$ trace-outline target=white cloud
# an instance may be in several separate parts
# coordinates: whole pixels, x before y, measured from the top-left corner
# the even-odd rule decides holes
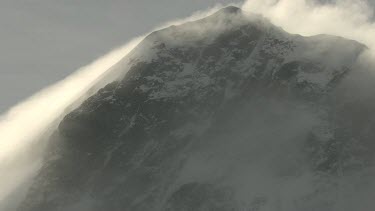
[[[123,58],[139,43],[142,38],[138,38],[117,49],[88,65],[78,70],[73,74],[59,82],[42,90],[19,104],[10,109],[7,113],[0,117],[0,171],[2,175],[0,182],[0,209],[6,202],[2,200],[14,191],[20,184],[24,184],[25,180],[34,174],[40,166],[39,163],[42,156],[40,152],[44,145],[40,138],[46,132],[53,131],[56,127],[56,122],[67,112],[69,112],[73,103],[77,103],[84,99],[83,97],[88,90],[93,91],[97,90],[107,83],[114,79],[119,73],[111,73],[111,67]],[[105,75],[110,73],[113,77],[109,78]]]
[[[371,20],[373,15],[372,6],[371,8],[365,0],[339,0],[333,4],[314,4],[306,0],[249,0],[244,3],[243,8],[244,10],[261,14],[269,19],[273,24],[280,26],[285,30],[290,33],[300,34],[306,36],[310,36],[320,34],[327,34],[339,36],[358,41],[366,45],[371,49],[375,49],[375,24]]]

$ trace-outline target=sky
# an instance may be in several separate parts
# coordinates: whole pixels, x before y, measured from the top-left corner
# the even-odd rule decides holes
[[[125,43],[134,37],[142,35],[167,21],[186,17],[199,10],[204,10],[218,4],[239,3],[243,0],[104,0],[0,0],[0,113],[4,113],[7,109],[43,88],[64,78],[82,66],[89,63],[104,54]],[[314,0],[322,2],[334,0]]]
[[[199,10],[204,10],[219,4],[227,4],[231,2],[242,2],[239,0],[235,1],[227,0],[106,0],[0,0],[0,113],[4,113],[7,109],[43,88],[64,78],[76,70],[133,38],[144,34],[167,21],[184,18]]]

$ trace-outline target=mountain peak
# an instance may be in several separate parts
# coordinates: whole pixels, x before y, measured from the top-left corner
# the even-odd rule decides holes
[[[226,7],[225,7],[219,10],[217,13],[233,14],[240,13],[241,11],[241,9],[235,6],[228,6]]]
[[[368,174],[367,168],[361,171],[373,154],[361,149],[375,150],[372,141],[375,135],[371,122],[375,122],[373,110],[362,103],[369,99],[351,98],[359,94],[351,89],[359,84],[354,80],[346,87],[346,77],[364,77],[353,75],[360,71],[351,71],[363,48],[354,42],[337,37],[318,36],[306,37],[288,34],[260,16],[243,14],[240,8],[228,6],[205,18],[162,29],[152,33],[143,41],[122,61],[114,66],[114,70],[127,73],[123,78],[106,86],[65,117],[51,138],[45,162],[18,211],[101,210],[163,211],[182,210],[261,210],[279,206],[279,194],[289,194],[290,189],[270,188],[269,184],[280,184],[284,187],[298,186],[300,181],[306,182],[308,189],[289,197],[285,203],[292,206],[289,210],[334,210],[329,207],[337,205],[329,200],[338,193],[328,178],[336,179],[337,175]],[[328,196],[328,200],[322,199],[316,192],[321,192]],[[266,176],[258,187],[258,175]],[[302,169],[309,169],[311,175],[305,175]],[[353,111],[359,114],[361,118],[353,118]],[[242,169],[255,169],[255,174]],[[352,187],[361,186],[362,181]],[[288,181],[281,183],[287,177]]]

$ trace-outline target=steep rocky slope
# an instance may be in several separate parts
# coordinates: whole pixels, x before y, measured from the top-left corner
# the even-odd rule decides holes
[[[164,211],[227,211],[242,210],[261,211],[266,210],[307,211],[366,210],[368,199],[375,190],[371,183],[375,132],[372,99],[358,95],[355,72],[359,70],[356,61],[365,47],[357,42],[338,37],[323,35],[308,37],[289,34],[258,15],[244,14],[239,8],[227,7],[201,20],[170,27],[152,33],[121,62],[115,67],[120,71],[130,68],[125,77],[106,86],[65,117],[52,137],[45,160],[45,164],[18,211],[122,211],[126,210],[137,211],[159,210]]]

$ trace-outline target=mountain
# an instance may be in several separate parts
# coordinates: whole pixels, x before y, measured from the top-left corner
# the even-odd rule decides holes
[[[365,93],[367,82],[373,79],[363,71],[357,60],[366,47],[358,42],[334,36],[322,35],[307,37],[290,34],[260,16],[246,13],[235,7],[226,7],[205,18],[156,31],[147,36],[129,55],[116,65],[117,71],[128,71],[123,78],[106,86],[65,117],[51,138],[45,158],[45,163],[18,211],[186,211],[235,211],[240,210],[263,211],[321,211],[370,210],[371,194],[375,193],[372,181],[373,171],[375,127],[374,120],[374,96]]]

